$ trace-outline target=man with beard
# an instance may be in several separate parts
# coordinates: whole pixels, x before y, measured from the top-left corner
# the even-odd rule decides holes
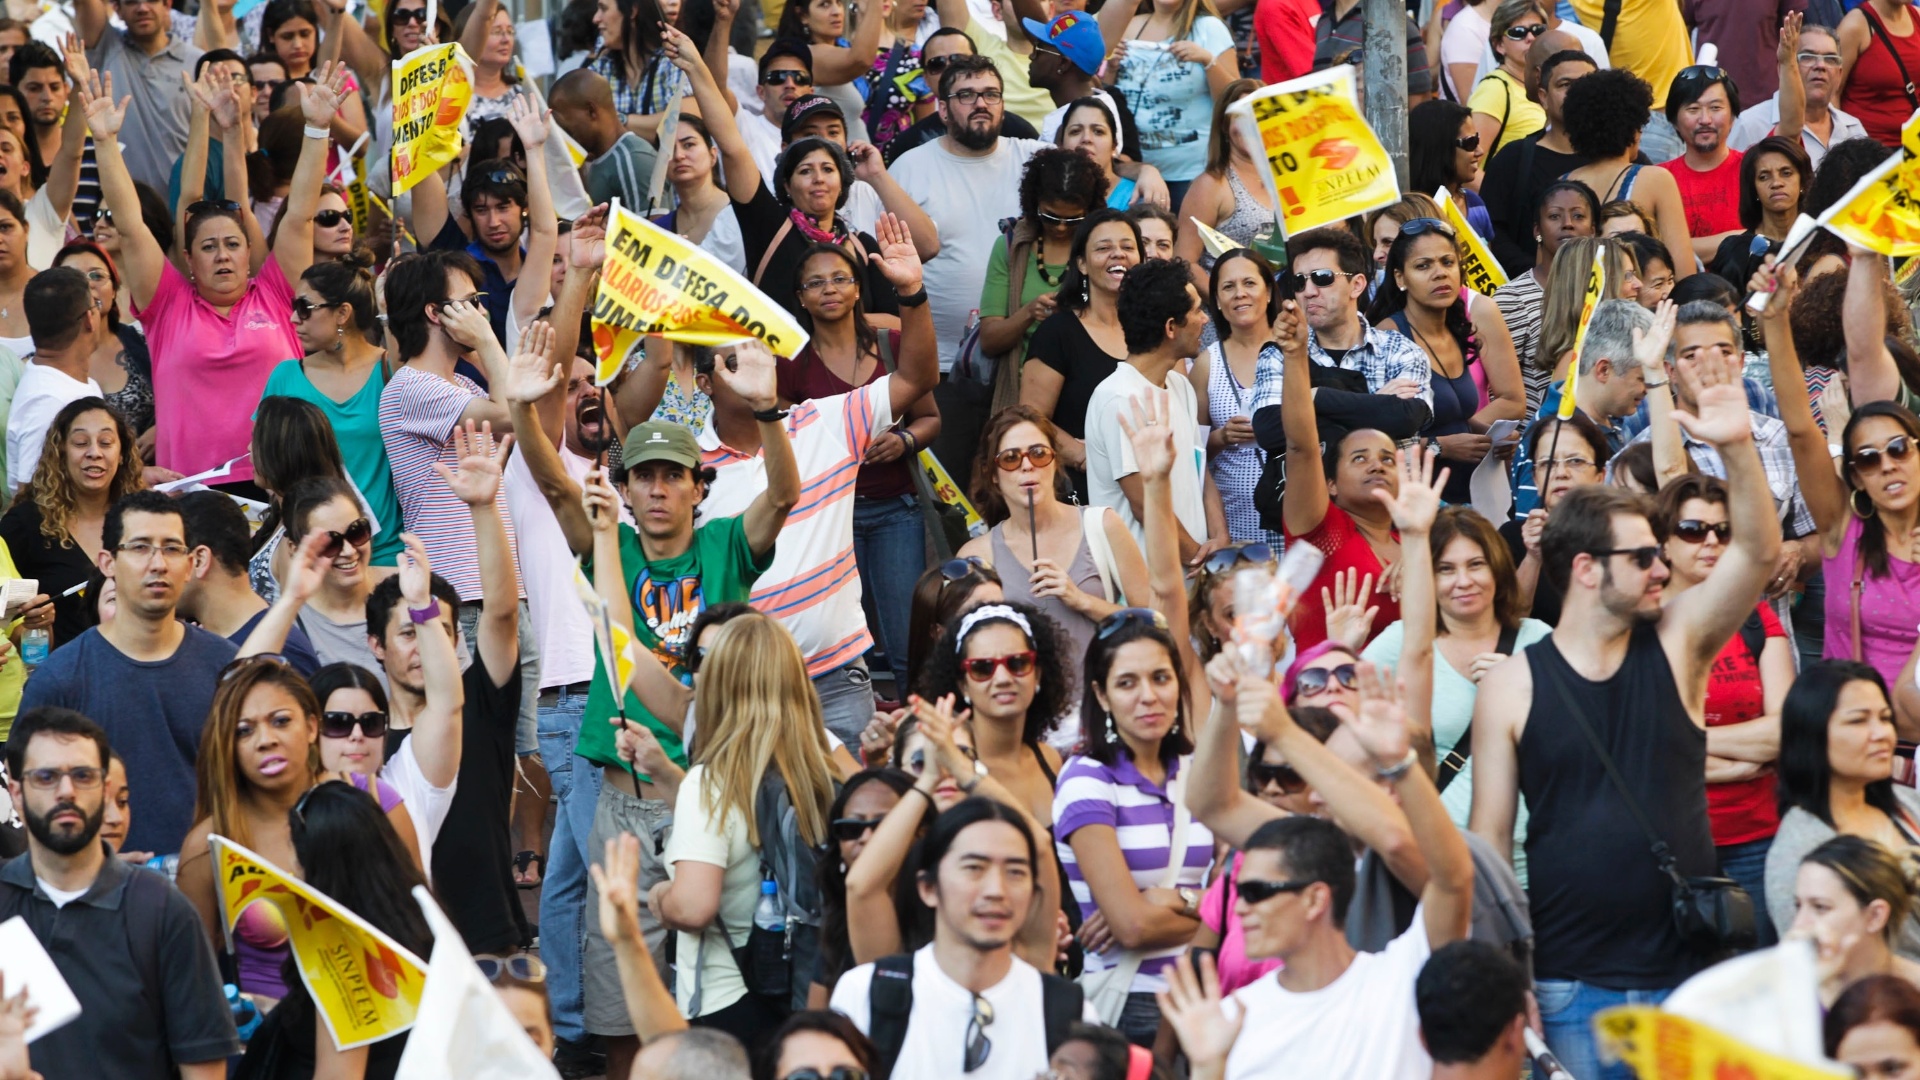
[[[29,835],[29,853],[0,867],[0,922],[20,915],[44,948],[81,1005],[80,1017],[32,1042],[29,1063],[40,1076],[217,1080],[226,1076],[226,1058],[241,1050],[223,992],[217,963],[192,905],[161,876],[120,861],[98,838],[105,807],[109,746],[105,731],[83,715],[61,707],[22,710],[6,747],[9,797],[22,809]]]
[[[115,96],[131,98],[130,114],[119,136],[127,166],[134,180],[164,191],[173,162],[183,156],[188,135],[190,95],[184,80],[203,51],[170,32],[169,7],[158,0],[109,0],[84,0],[74,0],[74,19],[93,69],[111,78]],[[117,15],[126,28],[122,31],[109,25],[110,15]]]
[[[416,201],[416,228],[421,236],[433,236],[431,247],[443,250],[464,250],[481,268],[480,288],[495,338],[502,343],[513,343],[507,331],[508,313],[516,304],[516,285],[524,264],[543,272],[549,266],[558,238],[557,218],[549,185],[543,144],[550,125],[537,123],[516,127],[528,153],[524,169],[511,159],[499,158],[475,162],[466,171],[460,195],[467,222],[445,212],[445,202],[435,203],[445,220],[436,220],[432,208]],[[539,297],[518,306],[522,326],[547,297],[547,275],[543,273],[528,282],[539,290]]]
[[[1794,137],[1795,105],[1799,105],[1798,136],[1816,170],[1821,163],[1829,147],[1849,139],[1868,136],[1861,121],[1838,108],[1833,99],[1842,68],[1840,48],[1834,29],[1810,24],[1794,30],[1795,16],[1782,28],[1779,49],[1779,91],[1739,114],[1728,140],[1733,150],[1742,152],[1772,134]]]
[[[1739,112],[1739,96],[1729,76],[1721,69],[1692,65],[1675,77],[1666,98],[1665,113],[1686,146],[1684,154],[1660,165],[1673,175],[1686,209],[1686,219],[1694,253],[1703,261],[1712,260],[1723,240],[1742,229],[1738,207],[1742,154],[1727,144],[1734,118]],[[1686,253],[1674,252],[1676,258],[1685,259]]]
[[[1780,526],[1740,381],[1740,354],[1724,315],[1717,334],[1700,315],[1701,303],[1682,309],[1673,376],[1687,387],[1673,416],[1692,438],[1712,447],[1725,470],[1731,539],[1711,577],[1663,606],[1664,565],[1643,496],[1603,484],[1577,488],[1557,503],[1541,539],[1543,571],[1566,595],[1555,633],[1489,670],[1482,678],[1472,725],[1474,775],[1471,828],[1503,853],[1511,852],[1516,800],[1524,792],[1530,815],[1527,844],[1536,984],[1547,1042],[1574,1076],[1627,1077],[1623,1065],[1601,1071],[1589,1022],[1600,1009],[1629,1002],[1656,1003],[1709,959],[1682,937],[1675,925],[1673,882],[1653,853],[1641,818],[1654,824],[1680,875],[1713,875],[1717,865],[1706,805],[1703,706],[1712,661],[1761,596],[1782,548]]]

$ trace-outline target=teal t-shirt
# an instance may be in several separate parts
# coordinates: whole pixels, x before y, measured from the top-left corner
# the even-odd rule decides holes
[[[681,662],[686,638],[696,618],[710,604],[748,601],[753,582],[772,565],[773,549],[756,558],[747,540],[741,514],[711,521],[695,529],[694,541],[687,551],[671,559],[648,562],[636,531],[624,522],[619,526],[621,562],[633,612],[633,633],[682,682],[691,679]],[[595,668],[575,753],[601,766],[626,767],[617,754],[614,729],[607,721],[615,715],[613,696],[605,670],[605,659],[596,647]],[[631,690],[624,699],[627,717],[647,724],[673,761],[685,768],[689,760],[679,734],[647,711]],[[582,569],[591,578],[594,569],[589,558]]]
[[[377,519],[381,528],[374,538],[373,565],[394,566],[404,546],[402,541],[403,519],[378,418],[380,397],[387,380],[383,368],[377,365],[359,391],[344,403],[335,401],[316,388],[305,373],[300,359],[283,361],[270,373],[261,397],[286,396],[314,403],[326,416],[333,427],[345,468]]]

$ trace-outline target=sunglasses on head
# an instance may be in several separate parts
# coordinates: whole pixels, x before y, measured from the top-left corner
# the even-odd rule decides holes
[[[836,819],[830,823],[830,835],[836,842],[850,842],[858,840],[877,827],[883,819],[877,818],[848,818]]]
[[[1037,655],[1032,649],[1000,656],[969,658],[963,662],[965,673],[971,681],[984,683],[990,681],[999,667],[1003,666],[1013,678],[1024,678],[1033,672]]]
[[[189,218],[210,212],[217,212],[236,213],[240,211],[240,206],[237,202],[229,200],[200,200],[189,205],[185,211]]]
[[[491,170],[479,177],[470,178],[476,180],[483,180],[491,184],[508,185],[525,185],[525,178],[520,174],[512,170],[502,168]]]
[[[1242,563],[1265,564],[1274,562],[1275,554],[1271,546],[1263,542],[1254,542],[1221,549],[1211,554],[1203,564],[1203,570],[1210,574],[1218,575],[1234,568]]]
[[[943,580],[943,589],[945,584],[963,580],[977,568],[985,568],[985,562],[978,557],[952,558],[941,565],[940,570]]]
[[[1330,288],[1338,279],[1354,276],[1341,271],[1329,269],[1317,269],[1312,271],[1290,274],[1290,283],[1294,291],[1302,290],[1310,283],[1317,288],[1323,289]]]
[[[1277,785],[1284,795],[1298,795],[1306,789],[1307,783],[1292,766],[1284,764],[1270,764],[1259,761],[1249,761],[1247,768],[1248,781],[1256,792],[1271,784]]]
[[[1432,217],[1423,217],[1413,219],[1403,224],[1400,231],[1401,235],[1417,236],[1430,232],[1438,232],[1450,238],[1456,237],[1455,229],[1448,223]],[[1469,138],[1456,140],[1456,144],[1462,149],[1470,151],[1477,148],[1479,137],[1477,133]],[[1473,145],[1466,145],[1470,140]]]
[[[323,228],[332,228],[349,219],[349,212],[342,210],[330,210],[317,211],[312,217],[313,224]]]
[[[366,738],[377,738],[385,736],[388,718],[386,712],[374,711],[359,714],[343,711],[324,711],[319,732],[324,736],[332,738],[350,738],[356,725]]]
[[[331,531],[327,532],[328,542],[319,550],[323,558],[332,559],[340,555],[345,545],[351,545],[357,548],[365,544],[371,536],[371,523],[365,518],[357,518],[343,531]]]
[[[1672,527],[1672,536],[1689,544],[1703,544],[1710,534],[1723,545],[1728,542],[1732,528],[1729,522],[1708,523],[1697,519],[1686,519],[1676,522]]]
[[[1023,458],[1037,468],[1043,468],[1051,464],[1055,458],[1055,450],[1044,444],[1036,444],[1023,449],[1012,447],[999,451],[994,458],[996,464],[1003,471],[1013,472],[1019,470]]]
[[[1295,695],[1303,699],[1317,696],[1328,691],[1332,683],[1337,681],[1342,688],[1352,691],[1357,685],[1357,665],[1353,663],[1344,663],[1331,668],[1307,668],[1299,672],[1295,680]]]
[[[1914,443],[1907,435],[1892,437],[1882,447],[1864,446],[1855,449],[1849,456],[1849,462],[1855,469],[1870,469],[1879,465],[1883,455],[1889,460],[1898,462],[1908,460],[1914,453]]]
[[[783,69],[765,72],[761,77],[761,84],[767,86],[779,86],[783,85],[804,86],[813,85],[813,77],[808,71],[794,69]]]
[[[1543,23],[1530,25],[1516,25],[1510,26],[1505,30],[1504,35],[1507,40],[1518,42],[1535,38],[1547,31],[1547,26]]]
[[[499,982],[503,976],[527,983],[545,983],[546,970],[541,960],[534,956],[522,954],[509,957],[477,956],[473,959],[483,975],[490,982]]]
[[[1239,895],[1250,904],[1262,903],[1284,893],[1297,893],[1317,882],[1313,880],[1274,881],[1243,878],[1233,883]]]
[[[1663,551],[1658,546],[1644,546],[1632,548],[1608,549],[1591,552],[1595,557],[1628,556],[1639,570],[1649,570],[1656,560],[1665,561]]]
[[[1096,640],[1105,640],[1128,626],[1146,626],[1165,631],[1168,627],[1165,617],[1155,609],[1135,607],[1118,610],[1105,617],[1096,627]]]

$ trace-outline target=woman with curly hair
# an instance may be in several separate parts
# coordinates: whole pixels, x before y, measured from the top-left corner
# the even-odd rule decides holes
[[[1567,136],[1575,151],[1590,160],[1563,177],[1583,182],[1596,192],[1603,205],[1618,199],[1630,200],[1644,214],[1670,252],[1689,263],[1680,269],[1691,273],[1693,248],[1679,189],[1671,173],[1637,164],[1641,130],[1652,108],[1653,92],[1645,81],[1624,68],[1598,71],[1575,82],[1568,92],[1563,109]]]
[[[909,624],[908,688],[918,685],[920,675],[947,625],[961,612],[977,603],[1000,602],[1004,597],[1001,580],[997,572],[980,559],[956,557],[924,571],[915,584]]]
[[[0,536],[11,553],[20,576],[37,579],[45,593],[60,597],[53,603],[52,644],[56,648],[78,637],[91,623],[85,609],[91,597],[60,594],[89,580],[102,552],[102,534],[109,505],[145,485],[135,432],[128,421],[99,397],[86,397],[68,404],[54,417],[29,483],[0,522]]]
[[[1057,147],[1039,149],[1029,160],[1020,185],[1020,215],[1013,228],[1011,249],[1006,236],[997,237],[989,256],[980,301],[979,345],[987,355],[1024,354],[1036,328],[1057,310],[1077,229],[1092,211],[1103,208],[1109,186],[1106,174],[1089,156]],[[1009,296],[1015,277],[1019,282],[1018,296]]]

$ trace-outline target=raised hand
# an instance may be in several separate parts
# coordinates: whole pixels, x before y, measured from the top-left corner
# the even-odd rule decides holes
[[[1673,373],[1694,401],[1695,409],[1691,412],[1675,409],[1671,415],[1689,435],[1722,449],[1752,439],[1752,425],[1744,389],[1740,377],[1740,353],[1703,346],[1675,365]]]
[[[1529,512],[1522,525],[1521,533],[1524,547],[1528,554],[1539,555],[1540,543],[1549,515],[1548,511],[1542,508],[1537,508]]]
[[[124,122],[131,96],[120,99],[117,108],[114,103],[112,76],[110,72],[90,73],[88,81],[78,86],[82,106],[87,116],[89,134],[97,141],[115,140]]]
[[[550,360],[555,332],[548,322],[541,320],[533,323],[522,335],[517,352],[510,358],[508,377],[503,392],[507,401],[516,404],[535,404],[565,383],[565,366]]]
[[[923,276],[923,265],[906,224],[891,212],[880,214],[874,229],[874,235],[879,244],[879,251],[869,254],[869,260],[901,296],[910,296],[921,291]]]
[[[715,363],[714,375],[754,411],[772,410],[777,404],[777,371],[775,359],[763,343],[757,340],[739,342],[732,355]]]
[[[1224,1004],[1215,963],[1211,954],[1200,954],[1196,968],[1194,957],[1190,954],[1176,960],[1168,972],[1168,989],[1156,993],[1161,1013],[1173,1029],[1196,1075],[1204,1071],[1216,1074],[1221,1070],[1245,1020],[1245,1012],[1239,1010],[1230,1018]]]
[[[1365,644],[1379,609],[1377,605],[1369,606],[1367,602],[1375,594],[1373,574],[1368,573],[1362,579],[1358,567],[1335,573],[1331,591],[1323,585],[1321,595],[1326,614],[1327,637],[1343,643],[1356,652]]]
[[[855,178],[872,183],[882,174],[887,172],[883,154],[869,142],[857,141],[848,144],[846,150],[853,165]]]
[[[1411,735],[1402,702],[1402,691],[1391,669],[1363,660],[1357,667],[1359,707],[1351,713],[1339,709],[1338,715],[1376,764],[1382,767],[1392,767],[1404,760],[1411,745]]]
[[[908,715],[910,710],[903,708],[887,712],[876,712],[861,733],[859,740],[860,757],[867,767],[878,767],[885,764],[893,746],[899,724]]]
[[[1632,356],[1648,376],[1656,381],[1665,375],[1667,351],[1676,325],[1677,307],[1671,300],[1663,300],[1655,309],[1653,326],[1645,332],[1636,327],[1632,331]]]
[[[1790,12],[1783,19],[1780,27],[1777,58],[1780,65],[1797,67],[1797,56],[1804,17],[1802,12]]]
[[[1443,468],[1435,476],[1433,469],[1439,460],[1424,443],[1419,443],[1403,453],[1400,461],[1402,474],[1398,494],[1391,494],[1380,488],[1372,493],[1390,512],[1394,524],[1404,538],[1411,536],[1424,537],[1431,528],[1442,502],[1441,495],[1451,470]]]
[[[334,538],[328,531],[310,528],[290,561],[283,584],[283,591],[302,603],[318,593],[324,582],[325,576],[333,559],[342,553],[338,548],[332,556],[323,550],[332,544]]]
[[[1263,742],[1273,743],[1293,725],[1292,718],[1283,705],[1277,688],[1265,672],[1253,672],[1242,670],[1234,694],[1236,720],[1243,730],[1247,731]]]
[[[582,482],[582,496],[583,506],[593,530],[598,533],[615,531],[620,523],[618,498],[604,470],[596,468],[588,471]]]
[[[1818,398],[1820,411],[1826,431],[1836,436],[1846,428],[1852,414],[1845,373],[1838,373],[1826,384]]]
[[[1748,292],[1769,294],[1769,299],[1759,316],[1763,324],[1786,320],[1798,287],[1797,271],[1792,267],[1780,267],[1776,265],[1776,256],[1768,255],[1751,277],[1748,284]]]
[[[670,62],[694,79],[702,76],[711,77],[697,44],[681,30],[669,24],[661,23],[663,51]]]
[[[1282,303],[1280,312],[1273,325],[1273,338],[1288,359],[1305,359],[1308,352],[1308,326],[1295,300],[1287,300]]]
[[[324,128],[330,126],[347,94],[348,68],[343,62],[331,61],[316,69],[312,83],[301,84],[301,100],[303,116],[308,127]]]
[[[567,260],[570,267],[585,269],[597,269],[605,263],[606,235],[606,226],[610,211],[607,204],[601,204],[574,221],[567,235]]]
[[[626,944],[644,947],[644,940],[639,921],[638,883],[641,863],[639,841],[633,833],[624,833],[606,840],[602,864],[590,865],[589,870],[599,894],[599,917],[603,937],[611,944]]]
[[[507,118],[529,155],[548,141],[551,129],[549,121],[551,114],[550,110],[542,110],[531,94],[514,94],[509,103]]]
[[[1236,692],[1241,675],[1235,644],[1227,643],[1206,665],[1204,669],[1206,679],[1214,700],[1224,706],[1233,706],[1236,701]]]
[[[1144,396],[1136,396],[1130,400],[1131,422],[1124,412],[1118,419],[1134,450],[1135,463],[1143,482],[1164,479],[1171,474],[1175,456],[1170,418],[1169,393],[1159,389],[1149,389]]]
[[[453,493],[469,506],[483,506],[493,503],[499,489],[504,465],[514,437],[507,433],[496,444],[489,421],[477,424],[470,419],[454,430],[454,449],[457,462],[457,471],[438,461],[432,466]]]
[[[415,533],[402,533],[402,539],[405,549],[398,560],[398,575],[400,582],[402,597],[408,608],[416,610],[426,608],[431,600],[431,566],[424,544]]]
[[[924,734],[933,748],[939,768],[946,774],[964,785],[967,777],[973,774],[971,761],[960,751],[954,737],[954,730],[970,717],[970,710],[963,709],[955,713],[955,695],[948,694],[940,697],[937,702],[930,702],[916,695],[910,697],[909,705],[917,721],[916,730]]]
[[[66,69],[75,86],[85,87],[88,83],[92,72],[86,57],[84,40],[76,34],[67,34],[63,46]]]

